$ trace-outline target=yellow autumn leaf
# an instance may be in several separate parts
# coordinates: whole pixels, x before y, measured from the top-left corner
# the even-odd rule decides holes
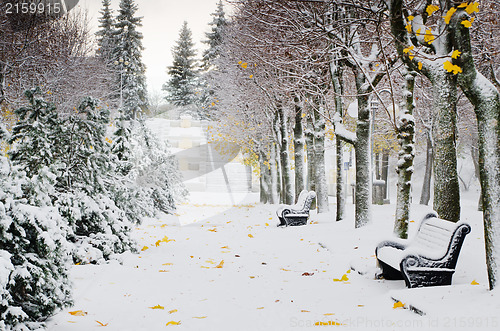
[[[479,285],[479,283],[474,280],[471,282],[471,285]]]
[[[78,311],[74,311],[68,312],[70,315],[77,316],[86,316],[87,314],[88,313],[81,310],[76,310]]]
[[[420,28],[416,30],[416,35],[419,36],[421,35],[421,28]]]
[[[411,23],[408,23],[405,27],[408,32],[410,33],[412,31],[412,27]]]
[[[291,271],[291,270],[283,268],[280,268],[280,270],[285,271]]]
[[[404,308],[405,304],[400,301],[399,301],[395,303],[394,304],[393,309],[402,308]]]
[[[156,248],[157,247],[159,247],[161,242],[163,241],[159,240],[155,243]]]
[[[96,320],[96,324],[97,322],[100,326],[105,327],[110,323],[108,323],[105,324],[101,322]]]
[[[265,223],[265,226],[269,226],[269,223]]]
[[[242,63],[242,61],[240,61],[237,63],[241,65]]]
[[[322,315],[326,316],[331,316],[336,314],[333,313],[326,313]]]
[[[461,23],[464,27],[469,28],[472,26],[472,22],[468,20],[465,20],[461,22]]]
[[[253,74],[249,76],[249,78],[253,78]]]
[[[457,9],[453,7],[451,8],[450,8],[444,17],[443,17],[446,24],[449,24],[452,16],[453,16],[453,15],[457,10]]]
[[[224,262],[224,260],[223,260],[214,268],[223,268]]]
[[[301,312],[309,312],[311,311],[305,310],[301,310]]]
[[[172,314],[178,312],[178,310],[176,309],[172,309],[174,310],[171,310],[167,313]]]
[[[214,228],[215,229],[209,229],[208,231],[212,232],[216,232],[218,231]]]
[[[204,319],[208,317],[206,316],[202,316],[198,317],[196,316],[192,318],[199,319]]]
[[[349,280],[349,279],[345,273],[340,279],[333,279],[334,282],[339,282],[344,281],[344,282]]]
[[[431,5],[433,4],[429,5],[426,9],[427,14],[430,16],[435,12],[440,9],[439,8],[439,7],[435,5]]]
[[[473,2],[475,3],[471,3],[466,7],[465,11],[470,15],[475,12],[479,12],[479,2]]]
[[[259,307],[256,309],[260,310],[264,309],[264,307]]]
[[[160,273],[164,273],[169,272],[168,270],[159,270]]]
[[[464,2],[460,4],[457,8],[464,8],[468,6],[468,3],[466,2]]]
[[[148,246],[144,246],[141,250],[142,251],[148,250],[150,248]]]
[[[181,324],[180,320],[179,322],[173,321],[171,321],[167,323],[166,326],[176,325],[180,325]]]
[[[414,16],[411,15],[407,17],[407,20],[411,22],[412,21],[414,20]]]
[[[422,70],[423,65],[422,62],[418,62],[418,69],[421,70]]]
[[[431,30],[430,28],[426,30],[424,37],[424,41],[430,44],[433,42],[434,42],[435,38],[433,34],[432,33],[432,28]]]
[[[445,70],[447,70],[449,72],[453,72],[455,75],[462,72],[462,70],[459,66],[455,65],[453,65],[450,61],[446,61],[443,65]]]
[[[229,247],[227,246],[222,246],[221,249],[229,249]]]
[[[461,52],[457,50],[456,50],[454,51],[453,52],[451,56],[453,59],[457,59],[459,56],[460,58]]]
[[[413,44],[412,46],[410,46],[404,49],[403,51],[406,55],[406,53],[410,53],[411,55],[411,52],[410,51],[414,49],[414,48]]]
[[[173,263],[165,263],[161,265],[168,266],[173,265]]]
[[[160,305],[155,305],[157,306],[149,307],[151,309],[155,309],[153,310],[159,309],[164,310],[164,307]]]
[[[241,66],[242,68],[246,69],[248,65],[247,63],[242,63]]]
[[[254,238],[255,237],[251,234],[248,234],[249,239],[250,238]]]

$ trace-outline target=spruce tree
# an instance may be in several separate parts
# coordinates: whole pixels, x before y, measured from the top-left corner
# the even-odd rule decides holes
[[[119,74],[117,82],[120,92],[121,111],[126,119],[135,119],[147,106],[147,92],[145,76],[145,66],[142,61],[142,52],[144,48],[142,44],[143,34],[137,30],[141,25],[142,17],[135,17],[138,8],[133,0],[121,0],[119,12],[116,19],[114,35],[115,46],[112,52],[112,58],[114,62],[115,68]]]
[[[186,106],[194,104],[196,101],[196,96],[198,81],[197,62],[195,58],[196,54],[194,48],[194,44],[192,40],[192,33],[185,20],[180,31],[179,37],[172,51],[174,60],[172,66],[168,67],[168,73],[171,78],[163,87],[163,88],[168,94],[166,98],[168,101],[177,106]]]
[[[211,23],[208,24],[211,26],[211,31],[205,34],[207,38],[203,43],[208,44],[208,49],[203,52],[203,68],[206,70],[210,70],[214,65],[214,60],[219,57],[221,45],[223,40],[223,35],[227,22],[223,6],[222,1],[219,1],[216,11],[212,13],[213,19]]]
[[[211,31],[205,34],[207,38],[203,43],[207,44],[208,48],[203,52],[202,67],[205,71],[201,77],[201,89],[199,101],[200,115],[201,118],[208,118],[209,114],[207,110],[214,110],[215,105],[214,101],[215,91],[213,84],[212,74],[214,70],[217,70],[215,62],[220,55],[222,42],[223,42],[224,31],[227,23],[223,6],[222,1],[219,1],[216,11],[212,13],[213,19],[209,24],[211,27]]]
[[[112,15],[112,11],[110,7],[112,1],[108,0],[102,0],[102,8],[100,12],[101,16],[99,19],[99,26],[100,30],[96,33],[97,37],[98,48],[97,52],[97,56],[104,59],[106,62],[110,60],[111,54],[115,45],[114,38],[114,25],[115,23]]]

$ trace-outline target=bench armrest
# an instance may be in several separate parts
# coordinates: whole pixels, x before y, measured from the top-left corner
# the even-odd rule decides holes
[[[394,238],[396,239],[387,240],[383,241],[377,245],[376,249],[375,250],[375,254],[377,255],[378,250],[383,247],[389,246],[400,250],[405,250],[408,245],[407,240]]]

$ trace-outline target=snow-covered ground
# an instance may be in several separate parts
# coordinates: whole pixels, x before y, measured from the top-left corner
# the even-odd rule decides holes
[[[500,329],[500,302],[498,294],[486,291],[487,278],[485,267],[484,246],[480,213],[474,210],[472,200],[463,212],[463,220],[471,224],[473,231],[465,240],[452,286],[421,289],[406,289],[403,281],[374,280],[373,276],[375,265],[374,248],[381,239],[391,235],[394,216],[394,205],[374,206],[374,223],[361,229],[353,230],[353,206],[349,204],[346,221],[335,223],[334,212],[318,215],[313,211],[309,225],[302,227],[276,228],[275,205],[259,205],[256,194],[233,196],[211,193],[192,193],[189,202],[179,206],[178,214],[147,220],[134,232],[143,250],[138,254],[127,254],[122,257],[123,263],[113,262],[107,265],[79,265],[72,268],[75,293],[75,305],[48,320],[50,331],[97,330],[105,326],[107,330],[127,331],[175,329],[186,330],[290,330],[329,325],[351,329],[395,330],[428,329],[443,330]],[[412,212],[416,221],[411,223],[413,231],[429,207],[415,205]],[[394,307],[394,298],[427,314],[421,317],[408,309]],[[359,274],[352,267],[367,274]]]

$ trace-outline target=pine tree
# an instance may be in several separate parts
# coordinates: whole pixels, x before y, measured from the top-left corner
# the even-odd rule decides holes
[[[173,65],[168,68],[168,73],[171,77],[169,81],[163,86],[163,90],[167,91],[168,95],[165,99],[177,106],[186,106],[194,104],[196,101],[196,92],[198,81],[198,73],[196,67],[194,44],[192,40],[192,35],[191,31],[188,27],[187,22],[185,21],[180,31],[179,37],[173,49]]]
[[[119,13],[116,19],[114,37],[115,46],[112,52],[112,57],[116,69],[119,73],[117,85],[120,91],[120,103],[121,109],[126,119],[135,119],[147,106],[147,90],[145,78],[145,66],[142,61],[142,51],[144,48],[142,44],[143,35],[136,29],[141,26],[142,17],[136,17],[134,16],[137,11],[137,6],[133,0],[121,0],[120,5]]]
[[[115,23],[112,15],[112,11],[110,7],[112,1],[108,0],[102,0],[102,8],[100,12],[101,16],[99,19],[99,26],[100,30],[96,33],[98,46],[97,55],[102,58],[106,61],[109,61],[111,56],[112,51],[115,45],[114,38],[114,25]]]
[[[206,70],[210,70],[214,65],[214,60],[219,57],[221,45],[223,40],[223,35],[227,22],[222,2],[220,0],[217,6],[216,12],[212,13],[213,19],[211,23],[208,24],[211,26],[211,31],[205,34],[208,39],[202,42],[206,44],[210,47],[203,52],[203,68]]]
[[[222,1],[219,1],[216,11],[212,13],[213,19],[209,24],[211,27],[211,31],[205,34],[207,38],[203,43],[207,44],[208,48],[203,52],[202,67],[205,71],[200,80],[200,84],[201,88],[200,95],[198,102],[200,110],[199,112],[200,118],[208,118],[209,116],[208,110],[214,111],[216,106],[214,102],[215,90],[213,86],[212,71],[217,69],[216,67],[215,60],[219,57],[223,40],[224,30],[227,24],[227,22],[223,6]]]

